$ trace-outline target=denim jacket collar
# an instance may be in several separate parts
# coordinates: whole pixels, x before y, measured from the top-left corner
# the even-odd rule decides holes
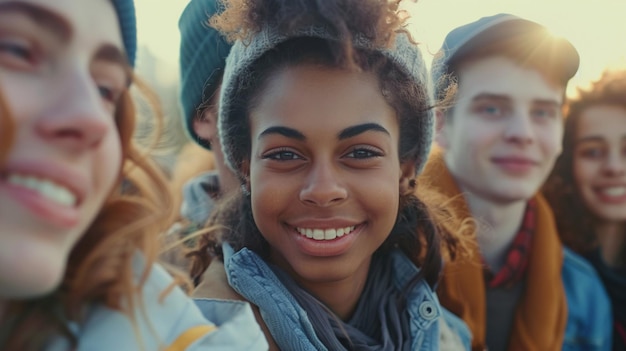
[[[264,320],[276,341],[280,347],[301,350],[327,350],[317,337],[305,310],[300,306],[263,259],[245,247],[236,253],[229,244],[223,244],[224,262],[229,284],[234,289],[252,303],[259,306]],[[409,312],[411,324],[410,328],[413,339],[412,349],[429,349],[436,350],[438,346],[438,328],[431,328],[435,322],[439,320],[442,315],[442,310],[436,295],[424,280],[420,280],[407,294],[407,308]],[[419,269],[399,250],[394,250],[391,254],[394,270],[393,280],[398,289],[403,289],[415,275],[419,273]]]

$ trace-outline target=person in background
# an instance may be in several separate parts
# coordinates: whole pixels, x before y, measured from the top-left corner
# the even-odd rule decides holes
[[[194,296],[234,297],[254,303],[272,350],[432,350],[469,348],[470,336],[464,322],[442,309],[434,292],[442,267],[443,250],[461,250],[463,243],[453,230],[454,223],[439,221],[428,196],[415,197],[415,177],[424,165],[432,140],[434,118],[426,68],[419,50],[403,27],[405,14],[398,10],[398,3],[381,0],[276,1],[262,0],[253,2],[225,1],[225,10],[210,23],[236,42],[228,55],[220,98],[219,134],[226,161],[236,173],[243,189],[232,193],[217,209],[209,223],[217,228],[206,236],[207,245],[198,249],[198,255],[213,260],[205,272]]]
[[[450,196],[450,204],[476,221],[476,253],[467,261],[461,260],[446,264],[438,293],[443,306],[459,316],[469,325],[473,335],[472,348],[479,350],[609,350],[611,337],[609,300],[597,274],[585,260],[561,245],[550,206],[538,191],[550,172],[560,152],[563,133],[562,108],[568,81],[578,69],[579,57],[575,48],[565,39],[553,36],[541,24],[508,14],[499,14],[482,18],[454,29],[447,36],[431,67],[437,100],[451,102],[437,111],[439,149],[426,167],[420,185],[434,187]]]
[[[181,210],[184,216],[197,224],[204,224],[208,218],[214,201],[220,198],[222,194],[239,187],[239,182],[232,170],[225,164],[218,133],[218,98],[226,60],[231,46],[216,29],[210,27],[207,20],[217,12],[219,3],[215,0],[191,0],[178,21],[181,35],[180,58],[181,84],[181,102],[185,127],[191,140],[213,153],[215,161],[215,171],[205,173],[187,182],[184,188],[184,199]]]
[[[132,0],[0,0],[0,126],[3,137],[0,164],[0,350],[199,350],[214,347],[221,350],[265,350],[267,344],[249,305],[238,302],[202,300],[195,303],[177,285],[182,276],[175,280],[155,262],[159,247],[158,235],[165,227],[164,218],[168,218],[170,194],[164,177],[132,142],[135,114],[129,91],[134,82],[133,69],[136,47],[135,7]],[[122,182],[131,183],[133,194],[122,192]]]
[[[626,350],[626,70],[607,71],[587,89],[578,89],[577,97],[568,102],[563,143],[563,152],[556,162],[555,167],[543,189],[544,193],[555,213],[560,236],[565,244],[586,257],[597,270],[612,301],[613,321],[613,350]]]
[[[226,60],[231,46],[216,29],[209,26],[208,19],[217,13],[219,4],[216,0],[193,0],[188,3],[179,20],[180,44],[179,66],[181,79],[180,99],[183,111],[182,117],[185,130],[192,143],[185,147],[178,157],[172,180],[173,190],[180,192],[175,196],[182,196],[180,210],[180,218],[171,229],[166,238],[167,245],[173,248],[164,253],[163,258],[179,267],[189,269],[189,247],[193,247],[197,239],[192,235],[191,240],[184,240],[205,225],[212,212],[216,202],[226,193],[238,187],[239,183],[233,172],[225,163],[219,140],[217,124],[218,112],[218,97]],[[181,247],[181,241],[187,243]]]

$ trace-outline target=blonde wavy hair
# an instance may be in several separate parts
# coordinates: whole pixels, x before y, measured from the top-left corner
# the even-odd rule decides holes
[[[127,314],[135,322],[134,309],[140,303],[138,294],[146,279],[150,268],[157,258],[160,246],[159,236],[166,228],[173,215],[171,196],[165,176],[151,160],[146,150],[142,152],[133,140],[136,118],[135,108],[129,89],[122,96],[116,110],[115,118],[122,146],[123,166],[117,182],[94,221],[71,251],[61,285],[53,292],[41,298],[18,301],[8,301],[0,330],[0,350],[40,350],[50,339],[60,335],[67,338],[75,348],[77,342],[66,326],[68,320],[81,322],[85,308],[92,303],[100,303]],[[7,154],[11,145],[11,138],[14,133],[9,110],[0,97],[0,163]],[[160,134],[162,117],[157,97],[142,82],[134,78],[134,85],[153,109],[155,117],[155,136]],[[133,257],[139,250],[145,258],[145,267],[138,281],[132,266]]]

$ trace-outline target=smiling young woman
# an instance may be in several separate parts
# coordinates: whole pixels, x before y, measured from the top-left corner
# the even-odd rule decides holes
[[[466,326],[441,308],[433,291],[442,268],[442,246],[454,250],[461,245],[458,237],[444,230],[422,198],[415,197],[415,177],[424,164],[431,144],[433,123],[432,102],[421,53],[403,28],[403,14],[398,11],[398,2],[338,0],[319,2],[269,1],[227,1],[225,12],[211,21],[218,29],[235,41],[227,61],[220,98],[219,135],[226,160],[242,182],[243,191],[237,193],[214,214],[212,222],[222,227],[205,238],[197,254],[200,259],[215,254],[218,258],[202,277],[208,293],[195,296],[224,297],[210,288],[221,284],[221,292],[231,289],[258,308],[258,318],[274,348],[286,350],[359,349],[403,350],[440,349],[440,334],[446,333],[462,347],[470,345]],[[200,264],[196,272],[199,276],[207,267]]]
[[[578,96],[569,102],[563,142],[563,152],[543,190],[555,211],[557,223],[563,242],[588,258],[598,272],[603,281],[613,305],[614,325],[613,348],[619,350],[626,348],[626,281],[625,277],[626,267],[626,71],[606,71],[589,89],[579,89]]]
[[[216,328],[155,261],[159,248],[158,234],[166,228],[171,202],[163,175],[132,143],[135,113],[129,91],[133,76],[135,45],[135,14],[132,0],[0,0],[0,165],[0,350],[81,350],[158,349],[219,346],[234,350],[262,349],[267,347],[249,307],[239,303],[226,306],[230,316],[239,320],[230,327],[244,333],[235,338],[228,328]],[[133,194],[123,193],[122,181],[133,186]],[[218,317],[219,304],[214,311],[211,317]]]

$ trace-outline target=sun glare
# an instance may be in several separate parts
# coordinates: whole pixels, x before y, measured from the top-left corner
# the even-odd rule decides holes
[[[505,12],[517,15],[544,24],[555,34],[569,39],[578,50],[581,58],[580,68],[570,85],[570,93],[578,85],[584,85],[590,80],[598,78],[605,68],[626,67],[626,45],[619,43],[615,38],[622,38],[626,33],[626,22],[622,19],[626,11],[626,1],[610,0],[587,1],[583,0],[476,0],[472,1],[454,0],[420,0],[415,3],[408,0],[404,6],[411,16],[409,20],[411,32],[421,44],[427,63],[430,64],[432,57],[441,45],[446,34],[456,26],[475,20],[480,17]],[[178,59],[179,34],[177,25],[178,19],[188,0],[136,0],[137,8],[140,45],[144,45],[171,69],[176,70]]]

